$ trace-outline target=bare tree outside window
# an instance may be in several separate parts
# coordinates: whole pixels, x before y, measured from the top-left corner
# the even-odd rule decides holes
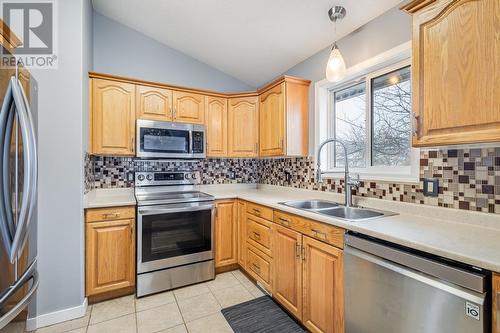
[[[347,147],[350,167],[366,167],[366,99],[365,84],[361,83],[341,90],[334,93],[335,107],[335,137],[345,143]],[[343,167],[345,164],[345,157],[342,149],[336,149],[336,156],[335,167]]]
[[[411,96],[410,67],[406,67],[401,69],[376,78],[372,79],[372,116],[373,120],[372,143],[372,165],[377,166],[406,166],[411,164],[410,152],[411,110]]]
[[[379,166],[404,167],[411,166],[411,94],[410,65],[374,78],[369,76],[362,82],[337,90],[333,90],[333,104],[331,122],[332,136],[344,142],[348,148],[349,166],[354,168],[381,167]],[[343,150],[333,148],[335,159],[329,164],[336,168],[342,168],[345,164],[345,158]],[[369,86],[371,91],[366,93]]]

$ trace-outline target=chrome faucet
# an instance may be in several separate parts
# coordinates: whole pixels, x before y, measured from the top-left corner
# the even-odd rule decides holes
[[[345,207],[352,207],[352,188],[355,187],[355,188],[359,187],[360,182],[359,179],[359,174],[357,175],[357,179],[353,180],[350,176],[349,172],[348,159],[348,154],[346,145],[342,141],[332,138],[324,140],[319,146],[317,153],[317,162],[316,181],[321,184],[322,180],[322,176],[325,172],[321,172],[321,152],[324,146],[329,143],[333,142],[337,143],[342,147],[344,151],[345,161],[344,180],[345,186],[344,193],[345,191]]]

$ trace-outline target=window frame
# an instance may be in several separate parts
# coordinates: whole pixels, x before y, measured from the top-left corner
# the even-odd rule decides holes
[[[319,144],[335,130],[335,111],[334,92],[365,82],[366,143],[365,154],[366,167],[360,168],[349,167],[352,173],[359,174],[362,180],[400,181],[411,183],[419,183],[419,165],[420,149],[410,147],[410,166],[373,166],[372,155],[373,112],[372,107],[372,79],[411,65],[411,43],[407,42],[397,47],[365,61],[348,69],[346,76],[341,82],[333,83],[323,80],[315,83],[316,101],[316,108],[315,118],[316,122],[315,141],[315,147],[316,155]],[[338,146],[332,143],[323,149],[321,165],[326,178],[343,178],[344,167],[335,167],[333,157]],[[411,126],[413,127],[412,115],[410,117]],[[411,142],[412,128],[409,133]]]

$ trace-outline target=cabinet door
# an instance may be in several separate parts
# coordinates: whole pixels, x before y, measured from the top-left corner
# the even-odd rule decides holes
[[[177,122],[204,124],[205,102],[205,96],[199,94],[176,91],[174,91],[173,96],[173,120]]]
[[[134,155],[135,143],[134,145],[135,133],[135,86],[132,84],[108,80],[96,79],[92,79],[92,119],[91,123],[92,129],[92,153],[106,155]]]
[[[303,324],[312,332],[324,333],[343,332],[344,328],[344,311],[343,304],[344,300],[343,291],[343,251],[334,247],[308,237],[303,235],[303,245],[304,249],[303,258]]]
[[[230,157],[256,157],[258,153],[258,97],[245,97],[243,98],[233,98],[229,100],[228,123],[228,151]]]
[[[86,296],[94,295],[135,285],[135,240],[134,225],[135,223],[133,219],[125,219],[116,221],[96,222],[86,223]]]
[[[260,112],[259,125],[259,137],[260,145],[259,156],[281,156],[285,155],[285,100],[284,87],[285,83],[276,86],[260,95],[260,103],[259,108]]]
[[[274,297],[297,318],[301,321],[302,315],[302,263],[301,256],[302,234],[275,224],[273,226],[273,249],[274,279]]]
[[[500,275],[497,273],[493,273],[492,276],[492,320],[493,318],[492,325],[492,332],[495,333],[500,333]]]
[[[238,258],[238,262],[241,267],[246,268],[246,222],[247,224],[246,215],[247,217],[246,208],[246,202],[238,199],[238,253],[239,251]]]
[[[238,263],[237,251],[238,253],[237,236],[237,215],[236,202],[233,200],[225,200],[216,202],[215,242],[215,266],[216,268]]]
[[[413,111],[416,117],[417,130],[413,138],[413,146],[426,146],[500,141],[500,61],[499,53],[500,41],[498,34],[500,27],[500,2],[496,0],[469,1],[465,0],[428,1],[429,5],[421,10],[421,1],[414,1],[403,8],[414,15],[413,22],[413,65],[412,74],[413,96]]]
[[[138,119],[144,119],[166,121],[172,121],[172,90],[136,85],[136,113]]]
[[[227,157],[227,98],[207,97],[205,102],[206,106],[206,119],[207,141],[207,155],[215,157]]]

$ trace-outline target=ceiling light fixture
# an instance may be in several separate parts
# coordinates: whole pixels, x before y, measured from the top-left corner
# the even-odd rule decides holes
[[[328,61],[326,67],[326,76],[327,80],[332,82],[336,82],[340,80],[344,77],[346,72],[346,68],[344,60],[335,41],[332,47]],[[334,30],[336,34],[336,21],[344,18],[346,14],[346,9],[341,6],[333,6],[328,12],[329,17],[332,22],[334,22]]]

